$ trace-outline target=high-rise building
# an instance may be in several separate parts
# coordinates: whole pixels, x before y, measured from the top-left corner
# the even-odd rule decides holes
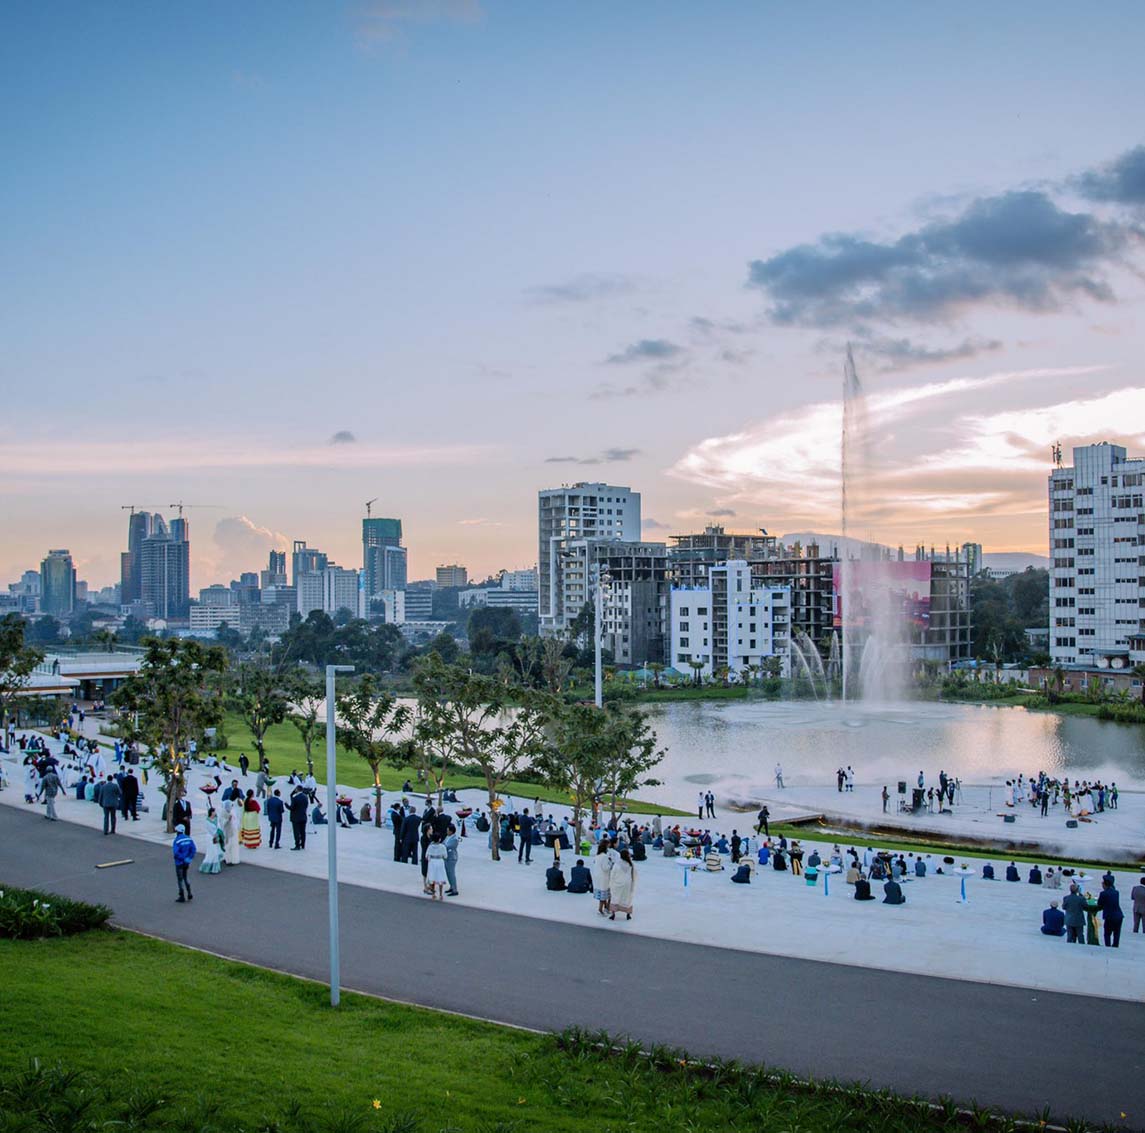
[[[140,601],[142,596],[142,543],[152,535],[155,516],[145,511],[132,511],[129,517],[128,548],[126,552],[121,553],[121,572],[120,595],[121,602],[125,605]]]
[[[157,617],[169,620],[183,620],[189,616],[190,602],[190,560],[189,521],[180,517],[172,521],[169,530],[161,515],[155,514],[152,518],[151,534],[143,540],[140,550],[140,603]]]
[[[286,569],[286,551],[269,551],[268,567],[260,572],[259,583],[260,590],[264,590],[269,587],[275,587],[286,586],[288,581]]]
[[[40,611],[58,617],[68,617],[73,613],[75,604],[76,574],[70,551],[66,549],[50,550],[41,563],[40,576]]]
[[[504,570],[500,572],[500,582],[503,589],[515,591],[530,591],[535,593],[538,588],[538,579],[536,567],[517,570]]]
[[[962,560],[966,563],[969,577],[974,579],[984,568],[982,543],[963,543],[961,550]]]
[[[400,519],[381,517],[367,517],[362,519],[362,534],[364,589],[367,596],[371,597],[385,589],[406,589],[406,553],[402,545],[402,525]]]
[[[329,557],[316,549],[308,548],[305,541],[295,540],[293,544],[291,570],[291,577],[293,584],[297,586],[300,575],[316,573],[325,569]]]
[[[304,619],[314,610],[321,610],[332,616],[345,609],[355,617],[359,616],[361,601],[360,593],[361,587],[359,571],[340,567],[328,562],[321,570],[301,573],[297,576],[295,586],[297,610]]]
[[[1049,476],[1049,541],[1051,560],[1049,603],[1051,660],[1054,666],[1078,665],[1101,670],[1131,668],[1145,659],[1145,458],[1129,459],[1124,447],[1106,442],[1073,448],[1073,467],[1057,467]]]
[[[538,569],[540,632],[547,635],[563,633],[577,616],[586,597],[585,580],[570,589],[563,578],[562,558],[568,545],[575,540],[603,539],[639,542],[641,529],[640,494],[626,487],[595,483],[582,482],[556,489],[541,490],[538,494]]]
[[[436,583],[439,588],[460,588],[468,585],[468,578],[467,567],[453,564],[451,565],[441,565],[436,568]]]

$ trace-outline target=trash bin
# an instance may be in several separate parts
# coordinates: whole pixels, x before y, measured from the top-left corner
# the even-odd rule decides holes
[[[925,791],[921,788],[914,788],[912,792],[912,811],[917,812],[922,811],[925,807]]]
[[[907,786],[906,781],[898,781],[898,794],[905,795],[907,791]]]

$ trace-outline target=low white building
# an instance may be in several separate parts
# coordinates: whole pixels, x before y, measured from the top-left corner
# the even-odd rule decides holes
[[[189,626],[192,633],[214,632],[224,622],[232,629],[239,630],[241,609],[237,606],[228,606],[200,604],[191,606],[189,613]]]
[[[726,667],[732,679],[742,679],[745,670],[757,670],[767,658],[778,657],[781,662],[781,675],[789,676],[790,624],[790,588],[753,586],[748,562],[738,560],[711,566],[706,586],[673,588],[670,594],[670,666],[685,673],[693,669],[693,662],[701,663],[700,674],[707,678]]]
[[[407,620],[406,608],[407,591],[398,589],[385,589],[375,595],[373,601],[382,605],[384,623],[402,626]]]

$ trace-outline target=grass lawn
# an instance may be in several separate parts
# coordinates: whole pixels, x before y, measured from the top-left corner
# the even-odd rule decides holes
[[[306,763],[304,746],[295,725],[286,722],[271,727],[264,738],[265,749],[274,775],[288,775],[294,768],[305,774]],[[234,764],[243,750],[256,765],[255,747],[249,729],[238,714],[227,713],[223,726],[229,744],[225,752],[228,763]],[[357,787],[372,787],[373,779],[369,766],[364,760],[339,744],[337,748],[337,776],[340,783]],[[504,788],[504,792],[531,800],[538,797],[547,802],[569,805],[569,795],[535,783],[511,780]],[[399,791],[407,778],[416,784],[416,772],[412,767],[404,769],[382,768],[381,775],[383,790]],[[684,816],[686,812],[648,802],[632,800],[627,808],[644,813],[657,813],[668,816]],[[448,777],[446,786],[454,789],[477,788],[484,790],[484,780],[476,776],[455,774]],[[325,780],[325,735],[315,741],[313,748],[315,775],[321,783]]]
[[[585,1044],[561,1045],[556,1039],[347,993],[337,1011],[329,1008],[324,987],[123,932],[95,932],[76,937],[30,942],[0,941],[0,970],[6,971],[5,1040],[0,1046],[0,1127],[28,1129],[97,1128],[97,1124],[23,1124],[43,1091],[24,1099],[11,1087],[32,1058],[81,1072],[113,1091],[115,1103],[145,1114],[147,1098],[164,1098],[163,1107],[126,1128],[296,1133],[371,1130],[380,1133],[504,1133],[531,1130],[607,1133],[623,1129],[859,1131],[899,1133],[960,1129],[953,1115],[889,1096],[804,1087],[751,1070],[705,1071],[663,1056],[658,1067],[632,1053],[596,1054]]]

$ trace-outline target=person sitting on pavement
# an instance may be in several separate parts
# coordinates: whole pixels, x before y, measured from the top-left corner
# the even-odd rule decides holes
[[[927,870],[927,866],[925,861],[921,855],[914,861],[914,870],[916,878],[925,878]]]
[[[845,878],[846,883],[852,885],[856,884],[861,878],[861,873],[856,864],[852,863],[848,869]]]
[[[570,872],[570,878],[566,890],[571,893],[591,893],[592,887],[591,871],[585,866],[584,860],[578,858],[575,865]]]
[[[771,854],[771,848],[769,843],[765,841],[759,847],[757,856],[758,862],[762,867],[768,864]]]
[[[1029,884],[1039,885],[1043,884],[1043,877],[1041,872],[1037,865],[1033,865],[1029,871],[1028,880]]]
[[[995,876],[994,867],[989,863],[988,863],[982,867],[982,880],[994,880]]]
[[[1060,890],[1062,886],[1061,873],[1059,869],[1055,871],[1053,867],[1049,867],[1046,872],[1044,884],[1047,888]]]
[[[883,886],[885,895],[883,903],[895,905],[905,903],[905,899],[900,884],[896,881],[892,879],[887,881]]]
[[[328,820],[319,803],[315,803],[312,809],[311,817],[312,825],[316,826],[328,824]]]
[[[562,869],[557,861],[545,871],[546,889],[550,891],[565,891],[567,887],[566,881]]]
[[[741,884],[749,884],[751,880],[752,866],[749,858],[740,862],[730,880],[734,883]]]
[[[705,857],[705,867],[707,871],[714,872],[722,871],[724,867],[721,857],[718,851],[711,847]]]
[[[782,849],[776,849],[773,853],[771,858],[773,867],[775,871],[787,871],[787,865],[786,859]]]
[[[670,858],[678,856],[678,850],[675,842],[670,839],[665,839],[663,846],[663,856],[666,858]]]
[[[1020,882],[1020,877],[1019,872],[1014,862],[1011,862],[1006,871],[1006,881],[1011,882]]]
[[[1051,936],[1062,937],[1066,935],[1065,922],[1065,914],[1061,911],[1057,898],[1050,901],[1050,907],[1043,911],[1041,931],[1042,934]]]
[[[807,865],[808,869],[818,869],[822,859],[817,849],[813,849],[807,860]]]
[[[860,876],[855,883],[855,890],[854,899],[862,901],[866,901],[875,900],[875,896],[871,893],[870,882]]]

